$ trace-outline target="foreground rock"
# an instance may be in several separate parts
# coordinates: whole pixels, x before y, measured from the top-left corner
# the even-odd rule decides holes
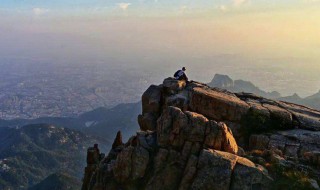
[[[296,129],[294,130],[282,131],[278,131],[274,133],[254,135],[250,136],[250,150],[276,150],[280,151],[283,156],[288,159],[299,160],[311,163],[320,167],[320,131],[316,132],[306,130]]]
[[[245,151],[254,150],[275,152],[279,153],[268,158],[279,161],[289,159],[294,160],[299,164],[309,163],[310,167],[319,165],[319,150],[320,112],[309,108],[284,102],[269,100],[252,94],[242,93],[235,94],[216,88],[210,88],[204,84],[193,82],[187,83],[169,78],[164,80],[164,84],[157,86],[153,85],[149,87],[142,97],[142,114],[137,117],[141,130],[124,145],[120,139],[122,134],[118,134],[113,147],[108,156],[100,160],[98,165],[89,163],[86,172],[82,189],[270,189],[273,180],[266,169],[241,156],[246,155]],[[262,157],[246,156],[252,160],[267,166],[266,160]],[[316,187],[316,181],[309,179],[313,182]]]
[[[116,147],[120,149],[116,154],[105,158],[91,175],[91,181],[83,184],[83,189],[148,189],[152,190],[173,189],[234,189],[245,188],[250,189],[257,186],[266,190],[272,181],[268,174],[267,170],[261,166],[257,165],[245,158],[237,156],[238,147],[229,128],[223,123],[217,123],[193,112],[182,112],[179,108],[173,107],[167,107],[159,119],[157,126],[157,132],[138,132],[137,135],[132,137],[124,147]],[[116,150],[111,150],[112,155]],[[92,166],[91,161],[87,166]],[[91,155],[91,149],[89,149],[89,155]],[[86,169],[89,173],[91,170]]]

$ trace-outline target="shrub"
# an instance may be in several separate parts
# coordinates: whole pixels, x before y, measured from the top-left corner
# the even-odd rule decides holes
[[[266,167],[274,179],[274,182],[271,189],[283,189],[298,190],[302,190],[315,189],[311,186],[310,182],[310,179],[307,174],[304,173],[293,168],[284,167],[278,164],[265,164]]]

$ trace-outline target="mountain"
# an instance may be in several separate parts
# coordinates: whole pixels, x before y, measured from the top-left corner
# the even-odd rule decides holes
[[[124,139],[128,139],[135,131],[139,129],[139,126],[137,120],[137,114],[141,112],[141,103],[140,102],[136,103],[132,103],[122,104],[110,109],[102,108],[83,114],[78,118],[81,122],[85,124],[85,126],[80,130],[86,133],[94,135],[109,139],[112,139],[119,130],[123,131],[123,135]]]
[[[304,99],[308,101],[309,100],[313,100],[320,99],[320,91],[315,94],[307,97]]]
[[[7,120],[0,120],[0,127],[20,127],[25,125],[32,124],[45,123],[67,128],[75,129],[82,132],[93,135],[99,136],[105,139],[111,139],[115,136],[116,132],[120,130],[124,131],[123,135],[125,139],[129,138],[131,134],[139,128],[137,121],[136,115],[141,112],[141,103],[129,103],[125,104],[120,104],[114,107],[109,109],[102,107],[80,115],[80,116],[75,118],[63,117],[49,117],[41,118],[30,120],[23,119]]]
[[[294,95],[282,97],[278,98],[278,100],[283,101],[295,103],[305,105],[304,103],[304,99],[300,97],[297,93],[292,94]]]
[[[227,75],[215,74],[214,78],[212,80],[208,85],[212,87],[216,87],[226,89],[230,89],[235,87],[234,81]]]
[[[320,109],[320,91],[315,94],[308,97],[304,98],[303,103],[304,104],[311,107],[318,109]]]
[[[81,189],[81,181],[78,179],[63,173],[55,173],[53,174],[52,174],[39,183],[32,187],[27,190],[77,190]]]
[[[252,83],[248,81],[240,80],[234,80],[234,81],[228,76],[227,75],[215,74],[215,75],[211,82],[207,84],[211,87],[215,87],[225,89],[232,92],[244,92],[251,93],[268,98],[275,99],[281,97],[281,94],[275,91],[271,92],[266,92],[262,90],[257,87]]]
[[[87,149],[87,163],[83,180],[82,190],[95,189],[122,190],[137,189],[155,190],[196,189],[208,190],[215,189],[224,190],[233,189],[319,189],[320,168],[320,111],[299,105],[265,98],[249,93],[234,93],[218,88],[212,88],[205,84],[194,81],[187,83],[170,78],[166,78],[161,85],[151,85],[142,96],[142,112],[138,117],[140,130],[124,144],[120,131],[116,136],[110,152],[106,157],[101,157],[99,148],[95,146]]]
[[[211,87],[214,87],[224,89],[235,93],[240,92],[244,92],[256,94],[256,95],[272,99],[276,99],[282,101],[289,102],[306,106],[311,107],[316,109],[320,109],[320,91],[317,93],[308,97],[304,98],[302,98],[296,93],[290,96],[281,97],[280,93],[276,91],[270,92],[266,92],[262,90],[257,87],[252,83],[248,81],[240,80],[233,80],[227,75],[216,74],[210,83],[207,84]]]
[[[90,136],[80,132],[71,129],[58,127],[46,124],[33,124],[18,128],[10,128],[4,127],[0,128],[0,173],[1,177],[0,184],[0,189],[8,190],[11,189],[25,189],[39,182],[51,174],[58,172],[62,172],[80,179],[81,177],[81,173],[85,163],[85,159],[86,147],[94,143],[94,144],[99,143],[104,145],[101,149],[108,150],[110,143],[105,140]]]
[[[320,109],[320,90],[319,92],[313,95],[309,96],[305,98],[303,98],[299,97],[296,93],[292,96],[282,97],[278,99],[282,101],[290,102],[307,106],[317,109]]]
[[[76,176],[79,180],[81,176],[81,170],[84,166],[85,160],[85,149],[82,147],[87,147],[94,142],[104,142],[104,150],[109,150],[110,148],[108,141],[116,134],[118,130],[122,130],[124,139],[127,139],[139,128],[136,115],[141,112],[141,103],[129,103],[119,105],[109,109],[102,107],[83,114],[76,118],[60,117],[49,117],[30,120],[21,119],[11,120],[0,120],[0,139],[2,143],[0,145],[0,166],[3,167],[0,171],[0,189],[5,188],[12,188],[17,189],[19,184],[22,190],[33,185],[56,171],[61,171],[70,170],[66,167],[70,165],[72,170],[65,172],[71,176]],[[72,139],[73,144],[67,145],[71,147],[52,147],[64,136]],[[81,146],[82,148],[79,152],[72,149],[76,146]],[[73,151],[77,159],[69,155]],[[40,187],[47,183],[48,180],[42,182]],[[79,141],[75,138],[72,134],[79,136]],[[28,160],[22,158],[27,156]],[[58,169],[63,165],[64,168]],[[7,171],[8,166],[11,170]],[[55,127],[50,129],[47,127]]]

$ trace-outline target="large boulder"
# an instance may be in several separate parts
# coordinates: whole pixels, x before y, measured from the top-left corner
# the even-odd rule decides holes
[[[183,145],[187,142],[196,143],[203,143],[205,147],[212,148],[219,150],[226,151],[232,153],[237,154],[238,150],[238,147],[230,129],[222,122],[218,123],[212,120],[211,121],[202,115],[194,112],[184,112],[180,109],[175,107],[167,107],[164,111],[160,118],[159,118],[157,127],[158,141],[159,146],[163,147],[168,146],[172,146],[178,149],[182,149]]]
[[[156,129],[156,121],[160,114],[161,110],[162,88],[163,90],[162,86],[151,85],[143,94],[142,97],[142,112],[143,113],[138,116],[138,122],[140,126],[140,129],[144,131],[148,130],[152,130],[152,131]]]
[[[160,114],[161,105],[161,101],[162,87],[160,86],[152,85],[143,93],[142,98],[142,114],[151,113],[157,116]]]
[[[265,103],[261,105],[270,111],[270,119],[273,121],[274,125],[277,125],[279,129],[288,129],[293,128],[292,123],[292,114],[288,111],[278,106],[266,103]]]
[[[279,106],[289,111],[297,121],[297,125],[301,128],[316,131],[320,131],[320,119],[319,121],[320,116],[320,112],[317,110],[303,106],[291,103],[285,102],[278,102]]]
[[[154,114],[150,113],[146,113],[142,115],[139,115],[138,118],[138,122],[141,130],[143,131],[147,131],[147,130],[151,131],[155,131],[156,129],[157,118]]]
[[[264,190],[270,189],[270,184],[272,183],[273,179],[269,177],[268,172],[266,169],[261,166],[257,165],[256,165],[247,159],[239,157],[238,157],[236,166],[234,168],[232,177],[231,181],[232,181],[230,188],[230,189],[235,190],[257,189]]]
[[[203,150],[200,155],[197,168],[198,170],[197,174],[191,186],[191,189],[214,190],[228,190],[230,186],[232,177],[232,173],[237,161],[237,156],[232,154],[228,154],[224,152],[221,152],[209,150]]]
[[[190,189],[216,190],[241,189],[268,189],[273,180],[269,176],[267,170],[262,167],[263,166],[256,165],[247,159],[225,152],[218,151],[214,150],[203,150],[200,155],[197,167],[197,173],[193,182]]]
[[[220,121],[226,120],[231,121],[240,121],[243,116],[247,113],[250,108],[248,104],[237,97],[234,94],[221,92],[219,91],[208,88],[203,88],[195,87],[191,93],[190,100],[190,107],[192,111],[203,114],[207,117]]]
[[[208,125],[207,124],[205,143],[204,141],[205,147],[210,148],[217,150],[221,150],[235,154],[239,153],[238,152],[238,146],[233,136],[231,131],[227,126],[225,123],[220,122],[218,123],[214,121],[210,121]]]

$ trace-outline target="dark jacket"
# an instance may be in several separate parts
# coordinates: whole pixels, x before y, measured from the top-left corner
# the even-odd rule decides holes
[[[183,80],[188,81],[188,78],[183,70],[177,70],[179,71],[175,72],[174,77],[178,80]]]

